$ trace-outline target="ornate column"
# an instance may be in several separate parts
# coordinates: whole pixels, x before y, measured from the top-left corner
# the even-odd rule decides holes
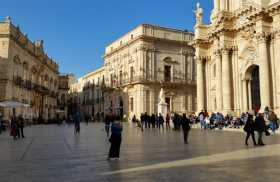
[[[274,104],[279,114],[280,108],[280,83],[279,85],[280,79],[280,72],[276,69],[280,67],[280,30],[280,23],[279,25],[280,17],[280,11],[278,10],[271,14],[272,18],[273,16],[273,20],[274,42],[274,62],[275,82],[274,80],[275,86],[275,100]]]
[[[244,111],[248,111],[248,93],[247,84],[247,80],[242,80],[242,86],[243,94],[242,92],[243,100],[243,109]]]
[[[223,99],[222,96],[222,63],[221,56],[219,51],[217,51],[216,54],[216,101],[217,111],[221,111],[222,109],[223,102],[222,99]]]
[[[274,39],[275,43],[275,65],[276,69],[275,70],[280,67],[280,30],[277,30],[275,33]],[[276,106],[279,110],[280,108],[280,83],[279,85],[280,79],[280,71],[276,71],[276,83],[279,83],[277,84],[276,85],[276,100],[277,98],[276,105]]]
[[[214,9],[216,12],[220,10],[220,2],[219,1],[221,0],[214,0]]]
[[[156,48],[152,49],[152,55],[151,56],[153,61],[152,62],[152,71],[153,77],[152,77],[155,82],[157,79],[157,70],[158,72],[157,66],[156,53],[156,49],[154,49]]]
[[[223,102],[223,110],[227,112],[228,111],[232,110],[232,90],[231,86],[230,69],[229,51],[230,50],[224,49],[222,51],[222,78]]]
[[[203,60],[201,58],[197,58],[197,107],[198,111],[204,110],[205,108],[205,87],[204,82],[205,84],[204,75],[204,68],[203,70],[204,65]]]
[[[220,2],[219,6],[220,4],[220,10],[225,10],[226,8],[226,4],[225,0],[219,0]]]
[[[185,56],[186,63],[185,74],[185,78],[187,82],[191,82],[195,81],[193,79],[193,59],[194,55],[190,52],[188,52]]]
[[[247,89],[248,95],[248,109],[250,110],[254,109],[252,107],[252,100],[251,85],[251,80],[246,81],[248,82],[247,85],[248,85]]]
[[[259,54],[259,58],[258,62],[260,63],[260,88],[261,100],[261,104],[262,108],[266,107],[266,106],[270,107],[271,105],[270,85],[269,66],[268,54],[267,45],[267,38],[265,34],[263,33],[262,33],[256,38],[258,38]]]
[[[146,65],[147,51],[147,47],[145,45],[141,45],[139,48],[139,55],[140,53],[139,58],[140,58],[139,63],[139,76],[143,78],[146,78],[146,74],[145,74],[147,70],[146,69]]]

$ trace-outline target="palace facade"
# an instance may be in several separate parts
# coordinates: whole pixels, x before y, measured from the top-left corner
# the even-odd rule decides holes
[[[22,33],[19,27],[13,25],[10,18],[8,16],[4,21],[0,23],[0,101],[11,100],[18,101],[30,105],[30,107],[16,109],[16,115],[23,115],[24,118],[29,119],[41,119],[42,121],[46,121],[55,117],[55,111],[57,106],[58,86],[58,65],[44,52],[43,41],[31,42],[26,34]],[[4,118],[7,119],[12,116],[12,109],[8,109],[0,108],[0,112],[4,114]]]
[[[195,28],[195,40],[197,67],[197,97],[198,111],[205,109],[212,111],[235,112],[237,115],[243,112],[260,108],[269,107],[280,113],[280,71],[276,69],[280,67],[280,0],[214,0],[214,8],[212,12],[210,24],[204,24],[202,20],[203,14],[203,9],[198,5],[196,13],[197,22]]]
[[[70,92],[70,86],[75,83],[76,83],[76,80],[74,74],[60,74],[58,80],[58,92],[57,111],[57,118],[67,118],[68,116],[73,114],[73,110],[72,112],[73,107]]]
[[[134,115],[140,117],[141,113],[147,112],[149,114],[158,113],[159,94],[162,87],[165,93],[165,100],[168,106],[168,112],[189,113],[196,110],[196,65],[194,59],[194,49],[190,44],[193,40],[194,34],[186,31],[146,24],[142,24],[133,30],[118,39],[106,47],[104,58],[105,82],[106,88],[104,92],[105,112],[113,112],[130,118]]]
[[[72,96],[73,103],[77,106],[76,111],[80,110],[85,117],[89,117],[93,116],[96,120],[102,119],[104,115],[104,96],[103,92],[105,87],[105,82],[104,67],[101,68],[85,75],[78,79],[78,81],[71,86],[70,92]]]

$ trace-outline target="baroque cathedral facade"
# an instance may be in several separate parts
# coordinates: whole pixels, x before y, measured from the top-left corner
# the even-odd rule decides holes
[[[203,10],[198,3],[196,14],[195,37],[194,44],[196,49],[197,71],[197,101],[198,111],[205,109],[209,111],[222,111],[225,113],[232,113],[239,114],[243,112],[269,107],[279,114],[280,110],[280,71],[277,69],[280,65],[280,0],[214,0],[214,8],[211,15],[211,24],[204,24],[202,20],[203,16]]]

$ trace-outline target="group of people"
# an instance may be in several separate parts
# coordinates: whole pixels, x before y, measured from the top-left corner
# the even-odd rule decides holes
[[[195,123],[200,123],[200,125],[201,129],[213,129],[220,128],[218,129],[229,128],[238,128],[238,129],[244,126],[245,126],[247,120],[249,116],[249,115],[258,116],[258,112],[263,112],[265,117],[267,128],[271,130],[274,135],[276,131],[279,128],[277,115],[271,110],[270,111],[268,107],[263,111],[259,110],[256,112],[252,113],[246,112],[248,113],[242,113],[239,117],[233,116],[229,114],[225,115],[219,112],[215,113],[214,112],[209,114],[207,111],[201,111],[196,117],[193,113],[193,117],[197,119],[195,119]]]
[[[243,118],[247,115],[244,113],[239,117],[235,117],[229,114],[225,115],[219,112],[214,112],[209,114],[207,111],[201,111],[196,118],[196,123],[200,123],[201,130],[202,129],[213,129],[217,128],[221,129],[226,128],[239,128],[245,124],[245,118]]]
[[[160,128],[158,129],[164,128],[164,117],[160,114],[155,115],[157,114],[148,115],[147,112],[142,114],[141,113],[140,120],[135,118],[137,117],[134,115],[132,119],[132,122],[137,124],[141,129],[143,132],[144,130],[144,128]],[[166,125],[170,124],[168,123],[170,122],[166,122]]]
[[[25,126],[24,120],[22,116],[23,115],[21,115],[17,117],[13,116],[11,119],[11,124],[10,129],[11,127],[10,134],[13,138],[15,140],[22,138],[22,140],[25,136],[24,135],[24,124]]]
[[[253,114],[247,113],[245,116],[245,123],[244,130],[247,134],[245,141],[245,144],[248,145],[248,141],[250,137],[251,136],[253,143],[255,146],[258,145],[262,146],[265,145],[263,141],[263,136],[264,134],[267,136],[271,135],[269,131],[267,130],[271,129],[272,133],[275,134],[275,130],[279,128],[277,115],[271,110],[268,109],[270,108],[265,108],[265,110],[259,110],[255,117]],[[258,140],[256,143],[255,136],[255,130],[258,134]]]
[[[188,135],[191,128],[191,124],[193,117],[191,116],[187,117],[185,113],[181,115],[176,113],[166,114],[165,118],[161,113],[157,114],[154,114],[150,115],[146,112],[147,113],[142,113],[140,117],[140,120],[136,118],[135,114],[132,119],[132,122],[137,124],[137,125],[143,132],[145,128],[146,129],[155,128],[162,129],[166,128],[166,130],[171,130],[171,121],[172,121],[174,128],[172,128],[176,131],[180,131],[182,129],[184,136],[184,141],[186,145],[188,142]]]
[[[164,117],[161,113],[157,114],[152,114],[150,115],[146,113],[142,113],[140,117],[140,120],[136,118],[135,114],[132,119],[132,123],[136,123],[139,128],[141,128],[142,131],[144,131],[144,129],[153,128],[163,129],[165,128],[168,130],[172,129],[170,124],[172,120],[174,126],[174,130],[179,130],[181,125],[181,123],[183,116],[176,113],[169,114],[169,113]]]

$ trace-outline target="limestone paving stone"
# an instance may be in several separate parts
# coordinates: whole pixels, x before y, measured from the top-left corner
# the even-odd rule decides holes
[[[88,181],[108,182],[123,181],[135,182],[156,181],[260,181],[278,181],[279,172],[277,170],[279,166],[280,144],[279,136],[264,137],[267,146],[254,148],[252,145],[248,147],[244,145],[244,134],[239,132],[217,131],[202,131],[198,129],[191,130],[190,137],[190,145],[184,145],[183,140],[182,133],[171,131],[159,131],[156,129],[147,130],[143,132],[132,125],[124,124],[123,141],[121,151],[121,157],[119,161],[106,161],[107,155],[110,145],[105,133],[103,124],[90,124],[81,126],[81,134],[76,136],[73,133],[73,126],[59,126],[55,125],[39,126],[34,126],[25,129],[26,139],[14,141],[7,133],[0,135],[0,182],[30,182],[69,181],[73,182]],[[256,173],[260,175],[257,179],[255,176]],[[125,171],[132,170],[133,172]]]

